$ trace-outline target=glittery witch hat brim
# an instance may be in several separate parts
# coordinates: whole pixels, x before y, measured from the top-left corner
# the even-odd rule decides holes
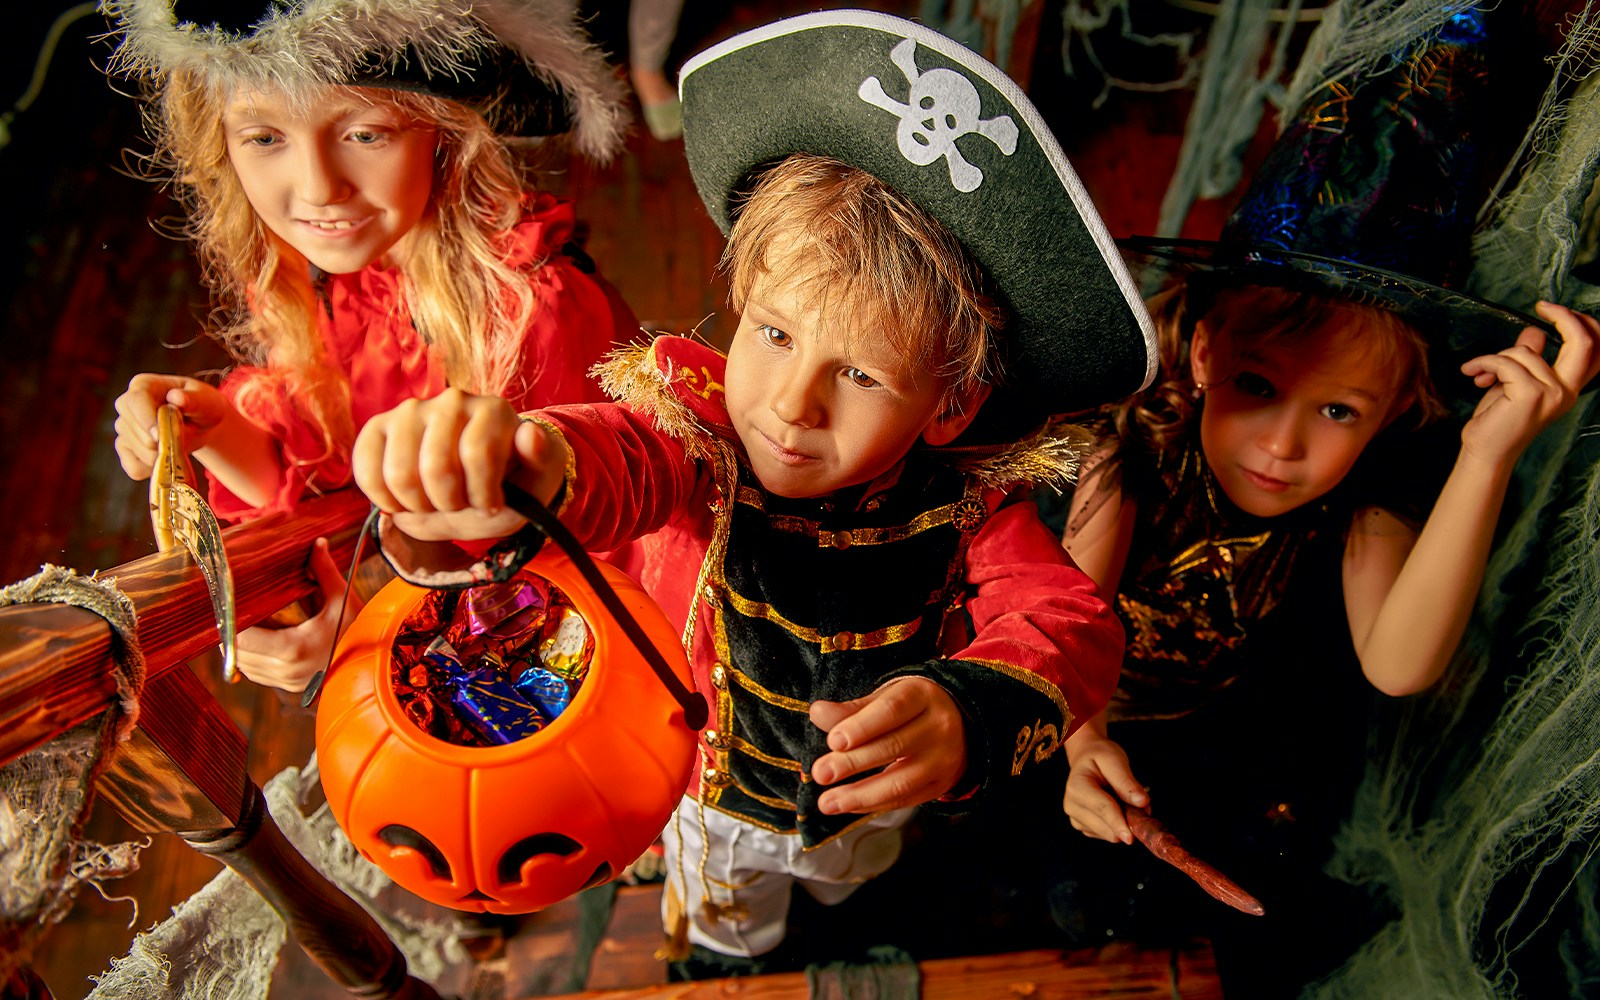
[[[1442,363],[1453,364],[1510,346],[1524,329],[1532,325],[1547,332],[1546,353],[1553,358],[1560,336],[1550,324],[1539,318],[1412,275],[1337,258],[1260,246],[1243,246],[1215,241],[1129,237],[1117,241],[1132,269],[1148,279],[1162,275],[1167,279],[1204,280],[1227,286],[1255,285],[1280,288],[1377,306],[1396,314],[1427,336],[1431,348]]]
[[[1348,299],[1392,310],[1421,331],[1445,362],[1508,348],[1530,324],[1555,333],[1545,322],[1461,290],[1470,268],[1472,233],[1494,159],[1488,145],[1485,115],[1490,109],[1487,16],[1472,10],[1453,18],[1435,35],[1420,41],[1390,67],[1365,79],[1325,85],[1307,100],[1284,129],[1215,241],[1136,237],[1118,241],[1150,290],[1152,275],[1271,286]]]

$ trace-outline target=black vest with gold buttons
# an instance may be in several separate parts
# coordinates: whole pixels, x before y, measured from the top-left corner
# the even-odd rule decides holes
[[[790,500],[763,492],[748,469],[741,468],[725,554],[705,579],[713,613],[699,627],[711,629],[718,655],[713,721],[704,737],[713,762],[701,777],[705,803],[773,831],[800,834],[806,847],[820,845],[865,818],[858,814],[825,816],[816,809],[821,788],[809,777],[810,765],[828,750],[825,733],[808,719],[811,700],[847,700],[868,695],[892,672],[937,658],[944,617],[959,601],[966,547],[987,516],[979,486],[966,474],[912,453],[894,484],[882,489],[857,487],[820,499]]]

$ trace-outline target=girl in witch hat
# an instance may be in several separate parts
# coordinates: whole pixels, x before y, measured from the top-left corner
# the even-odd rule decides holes
[[[626,123],[621,83],[579,28],[574,5],[562,0],[298,0],[246,3],[193,0],[105,0],[101,8],[118,28],[112,69],[147,85],[156,164],[189,210],[188,227],[217,300],[215,333],[241,361],[218,385],[184,375],[140,374],[117,401],[116,448],[125,472],[139,480],[151,474],[156,407],[172,402],[184,413],[185,445],[206,469],[217,516],[232,520],[292,508],[300,496],[350,484],[349,447],[366,419],[407,399],[431,397],[449,386],[505,395],[526,407],[603,398],[587,370],[613,346],[637,334],[635,315],[574,242],[576,219],[572,203],[528,186],[525,147],[549,137],[568,137],[581,153],[604,162],[618,150]],[[297,690],[307,678],[286,649],[258,630],[240,639],[241,670],[253,679]],[[331,600],[323,611],[336,619],[343,580],[324,553],[314,564]],[[332,620],[313,637],[294,633],[305,649],[327,649]]]
[[[1329,931],[1362,918],[1358,900],[1338,897],[1317,875],[1340,806],[1335,783],[1354,779],[1367,685],[1347,684],[1353,655],[1371,689],[1399,697],[1438,682],[1470,616],[1512,470],[1527,445],[1570,407],[1600,367],[1600,323],[1550,302],[1530,318],[1454,290],[1464,273],[1484,150],[1471,114],[1482,114],[1486,75],[1482,15],[1463,15],[1393,68],[1349,88],[1334,83],[1311,97],[1280,140],[1217,241],[1125,240],[1126,248],[1167,264],[1175,280],[1151,302],[1164,343],[1158,384],[1101,414],[1102,442],[1068,505],[1063,543],[1117,604],[1130,635],[1124,669],[1111,705],[1066,741],[1071,768],[1063,805],[1074,829],[1061,846],[1053,900],[1059,923],[1097,943],[1120,934],[1205,932],[1213,938],[1229,996],[1286,996],[1345,956]],[[1265,918],[1229,912],[1133,844],[1127,808],[1148,809],[1194,850],[1262,897]],[[1419,470],[1385,461],[1388,438],[1448,411],[1472,386],[1451,470],[1425,518],[1399,498]],[[1317,613],[1342,603],[1343,616]]]

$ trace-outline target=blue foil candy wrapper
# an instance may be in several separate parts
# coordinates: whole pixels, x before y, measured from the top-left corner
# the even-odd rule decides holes
[[[503,745],[531,736],[543,729],[548,720],[532,702],[521,694],[505,675],[498,657],[488,656],[478,667],[465,668],[448,642],[439,636],[425,651],[424,660],[445,672],[444,690],[450,706],[461,720],[486,744]]]
[[[548,719],[553,719],[566,709],[572,699],[572,688],[561,676],[536,662],[524,667],[518,675],[514,684],[515,690],[535,706]]]
[[[453,680],[450,690],[451,703],[470,728],[490,744],[507,744],[531,736],[543,729],[547,721],[536,706],[520,694],[512,684],[492,666],[482,666],[469,671]]]

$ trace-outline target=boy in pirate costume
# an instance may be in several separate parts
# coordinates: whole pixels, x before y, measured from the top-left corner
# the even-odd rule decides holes
[[[614,357],[602,375],[617,404],[548,407],[519,419],[505,401],[451,392],[374,417],[353,452],[357,481],[384,512],[383,545],[401,575],[435,585],[500,578],[532,554],[520,516],[505,509],[502,482],[508,478],[551,507],[585,547],[602,551],[640,537],[640,580],[683,627],[698,687],[712,705],[699,770],[665,835],[669,864],[664,916],[680,950],[690,941],[726,955],[761,955],[781,942],[793,883],[830,905],[893,864],[914,808],[936,802],[970,810],[1003,795],[1059,793],[1066,735],[1103,706],[1117,678],[1123,635],[1108,607],[1019,494],[1030,483],[1064,484],[1075,468],[1074,432],[1049,416],[1134,392],[1154,373],[1154,340],[1138,294],[1059,148],[1017,86],[978,56],[922,26],[873,12],[831,11],[778,22],[728,40],[688,62],[681,81],[687,155],[704,203],[730,236],[725,261],[741,319],[727,356],[671,336]],[[509,536],[473,565],[448,543]]]

